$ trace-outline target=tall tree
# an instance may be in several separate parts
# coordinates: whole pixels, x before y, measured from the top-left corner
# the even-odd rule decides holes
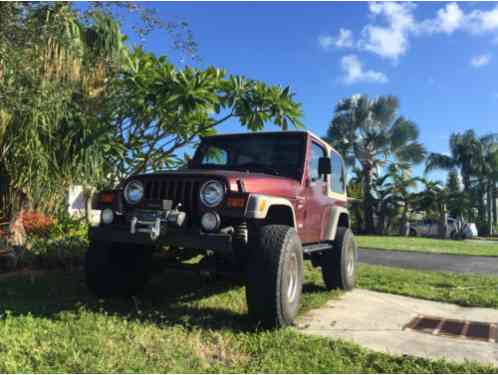
[[[22,201],[34,203],[51,210],[60,201],[60,194],[70,183],[80,183],[87,180],[98,180],[101,175],[104,156],[108,150],[109,132],[102,120],[103,110],[106,106],[107,83],[116,71],[127,50],[123,45],[123,38],[116,23],[108,17],[96,12],[90,22],[82,22],[69,3],[55,3],[11,8],[11,16],[17,17],[17,22],[12,23],[15,44],[11,43],[4,28],[0,36],[0,76],[0,92],[4,100],[0,100],[0,174],[8,187],[7,195],[11,206]],[[59,199],[50,199],[58,194]]]
[[[490,235],[494,234],[496,224],[493,211],[493,201],[495,200],[498,169],[498,134],[489,134],[479,138],[479,153],[475,156],[478,160],[478,180],[481,185],[481,189],[486,206],[485,211],[485,233]]]
[[[183,148],[191,144],[200,136],[213,134],[219,125],[231,119],[235,119],[243,126],[252,131],[262,130],[267,122],[271,122],[285,130],[292,126],[302,126],[300,119],[302,112],[299,104],[294,101],[290,87],[271,86],[259,81],[250,80],[240,76],[229,75],[223,70],[211,67],[204,70],[189,67],[179,70],[165,58],[137,49],[130,57],[129,64],[115,87],[115,116],[113,125],[116,130],[116,140],[126,151],[125,157],[110,160],[111,164],[117,166],[119,175],[129,175],[146,171],[168,168],[183,162],[177,153]]]
[[[495,193],[497,167],[495,163],[496,151],[498,144],[498,134],[488,134],[479,138],[472,129],[461,133],[453,133],[450,137],[450,155],[431,153],[426,162],[426,172],[437,169],[450,170],[458,168],[462,177],[464,188],[463,194],[459,198],[459,208],[466,207],[466,220],[477,220],[480,225],[480,231],[489,232],[494,230],[494,219],[493,204]],[[478,212],[477,218],[474,213],[476,207]]]
[[[462,216],[464,212],[465,205],[463,204],[465,199],[462,193],[458,170],[454,168],[449,171],[447,178],[446,187],[448,191],[448,211],[449,215],[456,218]]]
[[[416,124],[402,116],[398,116],[399,102],[395,96],[382,96],[372,100],[366,95],[357,95],[340,101],[336,106],[334,116],[328,129],[325,139],[340,152],[344,155],[345,159],[350,166],[358,164],[362,171],[364,190],[363,208],[365,212],[365,231],[371,234],[374,230],[374,200],[372,194],[372,179],[374,171],[384,166],[389,161],[399,161],[411,163],[419,163],[423,161],[426,154],[425,148],[418,141],[419,130]]]
[[[447,221],[447,215],[448,189],[439,181],[431,181],[424,178],[418,178],[424,185],[424,189],[418,195],[418,200],[419,210],[425,211],[426,215],[433,216],[431,215],[436,215],[440,224],[439,231],[439,235],[443,238],[449,237]]]

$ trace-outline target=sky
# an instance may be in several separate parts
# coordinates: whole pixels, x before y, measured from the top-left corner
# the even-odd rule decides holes
[[[209,65],[224,68],[231,74],[240,74],[249,78],[290,87],[295,93],[295,99],[302,104],[305,127],[319,135],[325,134],[338,100],[357,94],[367,94],[372,98],[382,95],[396,95],[400,101],[400,114],[415,122],[420,130],[420,140],[430,152],[448,153],[449,134],[472,128],[480,135],[498,130],[498,3],[441,3],[295,2],[178,2],[156,3],[145,3],[145,7],[154,7],[163,18],[187,21],[199,48],[200,62],[187,61],[190,65],[205,67]],[[160,55],[173,55],[171,41],[164,32],[153,32],[145,42],[145,49]],[[237,123],[232,121],[218,128],[219,132],[236,132],[245,130]],[[431,173],[429,177],[444,180],[446,176],[441,173]],[[415,174],[423,174],[423,166],[414,169]]]

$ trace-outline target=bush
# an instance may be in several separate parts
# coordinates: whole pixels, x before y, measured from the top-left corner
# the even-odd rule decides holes
[[[41,237],[48,237],[49,235],[50,229],[54,222],[53,219],[39,212],[33,211],[25,211],[21,213],[21,218],[25,231],[28,236],[33,235]]]
[[[22,221],[27,235],[24,248],[25,250],[19,253],[18,264],[18,268],[49,269],[70,269],[81,265],[84,253],[88,246],[87,234],[88,230],[88,226],[85,220],[73,218],[68,215],[62,216],[56,219],[50,218],[38,212],[22,212]]]
[[[88,225],[85,219],[81,218],[75,218],[66,214],[53,221],[51,226],[49,230],[49,237],[59,239],[66,237],[71,237],[86,238],[88,231]]]
[[[24,267],[46,269],[70,269],[81,266],[84,254],[88,246],[88,239],[80,237],[68,237],[57,239],[46,239],[42,238],[34,239],[30,239],[29,248],[20,262],[20,267]]]

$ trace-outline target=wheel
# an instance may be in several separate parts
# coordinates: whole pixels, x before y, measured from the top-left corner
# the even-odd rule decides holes
[[[335,239],[333,243],[333,247],[322,255],[321,264],[323,280],[327,289],[335,289],[352,290],[356,283],[356,275],[357,245],[353,233],[350,228],[338,227]]]
[[[300,240],[295,229],[285,225],[268,225],[261,228],[259,237],[256,244],[249,255],[247,276],[246,293],[249,314],[251,318],[265,328],[277,328],[292,324],[299,310],[301,297],[304,271],[303,266],[303,252]]]
[[[410,229],[410,236],[417,237],[418,235],[415,229]]]
[[[91,244],[85,255],[85,270],[86,284],[89,290],[97,296],[102,298],[119,296],[124,297],[131,296],[143,290],[149,278],[151,270],[152,250],[139,246],[121,245],[110,243],[91,243]]]

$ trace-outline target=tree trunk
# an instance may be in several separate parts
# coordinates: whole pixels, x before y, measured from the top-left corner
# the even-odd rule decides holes
[[[493,198],[493,203],[492,201],[493,209],[493,219],[495,226],[495,228],[493,228],[493,234],[495,234],[497,228],[496,227],[496,226],[498,222],[498,213],[497,206],[498,194],[497,181],[494,181],[492,185],[492,186],[493,195],[492,193]]]
[[[479,179],[477,192],[478,194],[477,198],[479,202],[478,207],[478,214],[481,228],[485,228],[485,230],[487,230],[486,223],[486,207],[485,203],[486,191],[487,190],[485,182],[481,179]]]
[[[463,188],[463,190],[464,196],[470,198],[471,203],[473,201],[473,195],[470,188],[470,177],[462,172]],[[469,221],[473,221],[474,216],[474,212],[472,204],[470,206],[470,208],[466,203],[463,212],[466,212],[466,220]]]
[[[488,183],[487,196],[487,213],[488,231],[488,235],[493,235],[494,229],[493,205],[493,200],[494,196],[493,191],[493,185],[494,181],[490,180]]]
[[[373,208],[374,204],[374,200],[372,196],[372,190],[371,186],[372,182],[372,165],[367,161],[363,163],[363,176],[364,192],[363,207],[365,215],[365,232],[368,234],[374,234],[375,230],[374,221],[374,210]]]
[[[409,210],[408,201],[405,201],[402,215],[400,223],[400,235],[403,236],[407,236],[410,234],[410,230],[408,220],[408,212]]]

